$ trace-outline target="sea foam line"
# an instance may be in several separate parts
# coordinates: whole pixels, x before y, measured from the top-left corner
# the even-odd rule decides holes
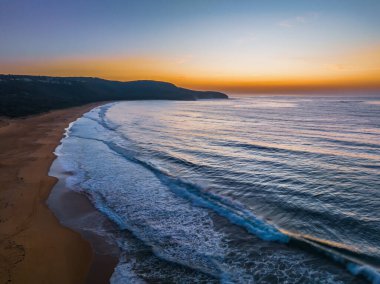
[[[125,158],[131,161],[142,165],[150,170],[171,190],[178,195],[190,201],[195,205],[210,209],[219,215],[226,218],[232,223],[244,228],[249,232],[257,236],[261,239],[267,241],[274,241],[282,243],[287,243],[291,241],[299,242],[311,248],[318,253],[322,253],[343,266],[352,274],[356,276],[360,275],[375,284],[380,284],[380,274],[376,269],[370,266],[360,263],[330,249],[320,246],[312,241],[301,238],[295,238],[284,233],[255,215],[238,202],[217,195],[207,191],[199,185],[188,182],[178,177],[174,177],[164,169],[150,162],[141,160],[135,157],[130,155],[130,152],[112,143],[105,142],[111,149]]]
[[[264,221],[245,208],[240,203],[217,195],[207,191],[199,185],[191,183],[180,178],[173,176],[162,168],[150,162],[143,161],[135,157],[126,154],[131,152],[124,150],[120,147],[112,143],[105,143],[115,152],[132,162],[137,163],[152,171],[166,186],[176,194],[181,197],[191,201],[195,205],[209,209],[221,216],[226,218],[232,223],[244,228],[249,232],[266,241],[273,241],[283,243],[291,243],[295,245],[299,243],[310,248],[317,253],[322,253],[339,264],[344,266],[350,273],[356,276],[362,276],[374,284],[380,284],[380,274],[376,269],[368,265],[363,264],[358,261],[340,253],[335,251],[334,248],[328,248],[312,241],[299,237],[290,236]]]
[[[111,142],[105,142],[111,150],[132,162],[138,163],[151,171],[171,190],[176,194],[184,198],[193,202],[193,204],[209,209],[226,218],[233,223],[243,227],[263,240],[280,242],[285,243],[289,241],[289,237],[281,232],[273,226],[267,223],[246,209],[240,203],[215,194],[210,192],[206,192],[201,186],[185,181],[179,177],[175,177],[163,169],[152,163],[144,161],[130,155],[121,147]]]
[[[148,162],[140,160],[133,156],[126,155],[127,151],[112,143],[102,141],[112,150],[118,154],[131,161],[142,165],[153,172],[174,192],[182,197],[190,200],[196,205],[208,208],[231,221],[231,222],[240,226],[264,240],[283,242],[288,242],[293,238],[281,232],[277,229],[259,218],[239,204],[234,201],[225,198],[208,192],[198,185],[192,184],[177,177],[174,177],[158,166]],[[344,265],[351,274],[356,275],[361,275],[370,281],[375,284],[380,284],[380,274],[376,269],[370,266],[353,261],[340,254],[322,247],[318,249],[337,262]],[[65,138],[69,136],[70,130],[76,121],[73,121],[67,128],[65,134]],[[108,124],[104,121],[105,113],[101,119],[103,123],[99,122],[97,123]],[[108,128],[108,130],[113,131],[115,129]],[[303,240],[298,239],[298,241],[303,242]],[[314,249],[317,246],[313,245]]]

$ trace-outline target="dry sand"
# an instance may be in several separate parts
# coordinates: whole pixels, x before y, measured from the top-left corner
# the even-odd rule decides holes
[[[47,176],[50,166],[55,157],[53,152],[61,139],[65,128],[74,120],[101,103],[97,103],[84,106],[55,111],[22,119],[1,120],[0,125],[0,283],[84,283],[90,267],[92,255],[91,246],[77,233],[60,225],[59,221],[48,208],[45,202],[52,188],[56,182],[56,178]]]

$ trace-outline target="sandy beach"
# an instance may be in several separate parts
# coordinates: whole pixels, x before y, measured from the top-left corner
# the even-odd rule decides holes
[[[46,201],[52,188],[56,183],[58,179],[48,176],[49,169],[55,157],[53,151],[60,142],[65,128],[74,120],[101,103],[96,103],[52,112],[20,119],[2,119],[0,125],[0,283],[81,283],[85,282],[91,263],[93,253],[90,244],[77,233],[61,225],[55,216],[46,205]]]

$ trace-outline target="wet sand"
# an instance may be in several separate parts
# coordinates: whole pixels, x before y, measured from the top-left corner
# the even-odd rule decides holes
[[[97,210],[86,196],[66,187],[66,178],[72,174],[63,171],[58,159],[53,162],[48,175],[58,177],[58,181],[53,188],[47,201],[48,206],[63,225],[81,234],[83,238],[87,240],[91,245],[93,253],[92,265],[91,266],[85,282],[89,284],[97,284],[108,283],[119,260],[120,251],[114,239],[109,237],[114,230],[118,230],[117,226]]]
[[[104,103],[95,103],[84,106],[54,111],[48,113],[20,119],[1,119],[0,128],[0,283],[85,283],[93,258],[92,246],[77,233],[61,225],[57,218],[47,207],[46,202],[52,188],[57,182],[56,178],[48,176],[49,169],[55,157],[53,153],[69,123],[93,108]]]

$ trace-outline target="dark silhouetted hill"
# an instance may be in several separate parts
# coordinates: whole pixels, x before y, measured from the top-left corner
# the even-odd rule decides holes
[[[133,81],[127,82],[111,81],[97,78],[83,77],[57,77],[37,76],[15,75],[0,75],[0,116],[17,117],[40,113],[55,109],[58,109],[81,105],[92,102],[114,100],[186,100],[209,99],[226,99],[229,97],[221,92],[201,91],[196,91],[178,87],[170,83],[155,81]]]

